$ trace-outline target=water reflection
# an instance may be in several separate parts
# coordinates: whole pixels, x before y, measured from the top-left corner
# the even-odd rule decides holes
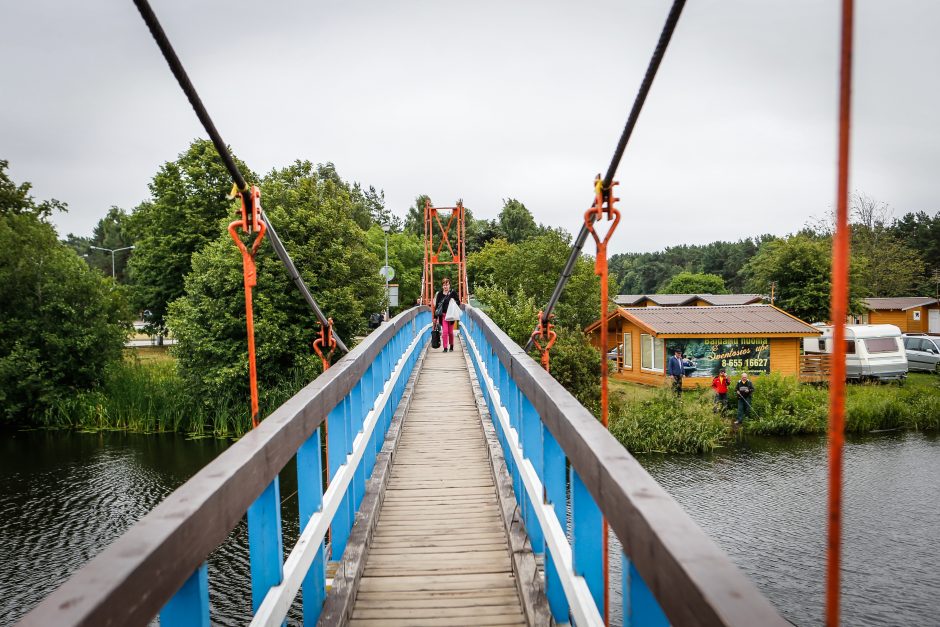
[[[0,433],[0,591],[0,625],[11,624],[153,508],[159,502],[227,447],[226,443],[213,440],[192,441],[176,435],[143,436],[114,433],[88,434],[61,432]],[[246,522],[244,518],[209,559],[210,590],[213,624],[230,625],[243,624],[251,609]],[[284,505],[285,547],[293,546],[298,534],[296,479],[289,466],[280,479]]]
[[[775,439],[750,439],[739,446],[704,456],[641,456],[641,463],[789,620],[799,625],[821,625],[823,615],[828,458],[824,437]],[[940,602],[936,595],[940,585],[940,441],[934,435],[896,434],[849,438],[845,450],[843,549],[843,625],[940,624]]]
[[[224,450],[227,444],[211,440],[192,441],[178,436],[146,436],[52,432],[0,433],[0,618],[0,625],[9,625],[154,507],[159,501]],[[707,456],[642,455],[640,461],[788,619],[799,625],[820,625],[823,608],[827,458],[823,438],[754,439]],[[890,434],[849,440],[846,447],[843,614],[845,625],[940,624],[940,439],[919,434]],[[213,624],[241,625],[251,606],[246,525],[244,519],[208,561]],[[293,545],[298,535],[296,480],[291,463],[280,477],[286,549]],[[612,538],[612,624],[620,624],[620,548]],[[288,622],[300,622],[296,606]]]

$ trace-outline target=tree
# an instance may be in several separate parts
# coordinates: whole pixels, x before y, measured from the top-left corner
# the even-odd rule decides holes
[[[719,275],[704,273],[695,273],[684,271],[674,276],[659,289],[657,293],[668,294],[698,294],[702,293],[719,294],[723,294],[727,293],[724,284],[724,280]]]
[[[466,230],[466,241],[465,246],[467,254],[479,251],[489,242],[495,239],[501,238],[505,239],[505,235],[500,228],[499,223],[495,220],[478,219],[474,218],[470,210],[466,210],[465,214]]]
[[[920,254],[926,265],[926,276],[930,275],[933,270],[940,271],[940,212],[935,212],[932,218],[925,210],[914,213],[909,213],[894,221],[890,228],[891,233],[899,241]]]
[[[78,238],[70,233],[65,242],[77,251],[87,262],[90,266],[97,269],[107,276],[112,276],[112,254],[106,251],[97,250],[91,247],[105,248],[115,250],[132,246],[134,242],[127,230],[128,215],[124,210],[113,205],[104,217],[99,220],[94,229],[90,238]],[[119,283],[124,284],[128,283],[127,268],[131,250],[124,250],[115,254],[113,262],[114,278]]]
[[[510,243],[519,243],[538,234],[539,229],[530,211],[518,200],[511,198],[505,200],[498,218],[500,229]]]
[[[224,233],[226,223],[234,218],[239,208],[238,201],[229,200],[227,195],[232,186],[231,179],[210,140],[196,139],[176,161],[164,163],[150,184],[152,198],[138,206],[130,217],[128,227],[129,236],[134,239],[136,248],[128,263],[137,306],[150,312],[150,321],[157,331],[163,331],[168,304],[184,294],[184,276],[189,273],[193,254]],[[243,163],[236,159],[240,169],[249,180],[257,179]]]
[[[390,231],[388,235],[388,246],[389,264],[395,271],[395,276],[391,283],[399,285],[399,306],[397,310],[393,308],[392,312],[412,307],[420,297],[424,250],[422,239],[409,232],[397,232]],[[366,234],[369,249],[384,265],[385,243],[385,234],[379,226],[373,225]],[[382,279],[383,289],[383,301],[384,299],[384,279]]]
[[[408,209],[404,224],[404,231],[412,234],[420,238],[424,238],[424,212],[426,202],[431,202],[430,196],[423,194],[417,196],[413,205]]]
[[[481,286],[500,286],[505,288],[512,298],[523,298],[532,297],[539,307],[544,307],[552,293],[570,252],[570,236],[553,230],[512,245],[505,240],[498,239],[490,242],[480,251],[468,256],[468,278],[472,276],[471,284],[475,294],[479,296]],[[593,262],[582,256],[577,262],[564,292],[555,310],[557,324],[562,327],[580,330],[598,318],[600,313],[598,279],[594,272]]]
[[[587,407],[596,410],[599,397],[600,353],[589,342],[581,330],[558,327],[556,341],[550,353],[550,371],[553,377]],[[533,320],[537,319],[539,305],[532,296],[514,296],[503,286],[480,287],[476,295],[485,305],[486,313],[511,339],[521,346],[526,344],[534,328]],[[521,287],[512,291],[518,294],[522,292]]]
[[[130,313],[122,293],[110,279],[89,268],[73,250],[58,240],[55,230],[48,221],[51,211],[65,206],[55,200],[36,203],[29,194],[30,184],[16,186],[5,173],[7,162],[0,160],[0,404],[3,421],[35,421],[59,399],[93,387],[100,381],[108,364],[120,359],[124,341],[130,329]]]
[[[278,233],[325,314],[333,318],[336,330],[349,346],[356,335],[366,332],[368,314],[381,310],[384,284],[378,273],[381,262],[367,246],[365,235],[354,220],[354,194],[349,185],[307,162],[297,162],[287,168],[270,172],[261,182],[262,200],[269,218],[277,225]],[[170,304],[168,324],[179,341],[176,350],[180,371],[193,395],[208,401],[233,394],[245,400],[248,395],[248,371],[241,258],[227,232],[218,236],[193,256],[191,273],[185,278],[185,296]],[[286,380],[306,382],[320,372],[320,364],[310,347],[319,326],[268,243],[263,243],[257,256],[257,285],[253,297],[259,385],[262,394],[278,388]]]
[[[766,292],[771,281],[775,281],[777,286],[775,305],[808,322],[829,321],[831,300],[831,241],[827,239],[818,239],[805,235],[795,235],[785,239],[769,241],[763,244],[758,253],[745,267],[744,272],[750,277],[748,286],[751,291],[758,293]],[[864,310],[861,300],[859,277],[862,268],[856,259],[850,266],[850,288],[849,313],[858,314]]]

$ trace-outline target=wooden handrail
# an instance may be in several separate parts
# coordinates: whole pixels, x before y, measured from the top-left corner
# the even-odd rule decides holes
[[[535,408],[544,424],[559,444],[619,539],[625,551],[673,624],[762,626],[789,625],[769,602],[675,501],[598,421],[594,416],[514,342],[484,313],[468,305],[464,310],[480,328],[490,346],[515,383]]]
[[[20,626],[49,626],[147,625],[210,553],[220,545],[245,514],[248,508],[323,422],[330,411],[352,390],[374,359],[403,326],[412,322],[426,307],[420,306],[407,310],[381,326],[332,366],[190,479],[21,619]]]

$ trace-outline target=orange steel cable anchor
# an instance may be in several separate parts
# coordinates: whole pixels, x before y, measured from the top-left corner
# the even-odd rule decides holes
[[[554,324],[550,323],[554,317],[554,313],[544,318],[541,309],[538,314],[538,327],[531,335],[534,346],[541,352],[541,363],[546,372],[550,372],[549,353],[557,338],[557,334],[554,330]],[[540,339],[545,343],[544,348],[539,341]]]
[[[836,228],[833,240],[831,314],[833,326],[833,348],[830,384],[828,512],[827,564],[825,622],[828,627],[837,627],[840,622],[840,584],[842,497],[846,357],[845,326],[849,287],[849,263],[848,190],[853,29],[854,0],[843,0],[842,5],[838,160]]]
[[[330,361],[335,351],[337,344],[333,334],[333,323],[332,318],[328,318],[326,328],[320,323],[319,337],[315,339],[312,345],[314,350],[321,359],[324,373],[330,368]],[[323,466],[323,477],[324,489],[328,488],[330,481],[328,461],[329,459],[329,442],[328,438],[329,420],[323,420],[323,455],[325,459]],[[325,357],[323,353],[322,347],[330,347]],[[327,532],[331,534],[331,527]]]
[[[258,426],[258,414],[259,408],[253,320],[252,289],[257,284],[257,273],[254,259],[267,228],[265,223],[260,220],[260,189],[253,185],[249,190],[238,190],[235,186],[232,193],[247,191],[248,194],[242,194],[241,219],[231,222],[227,230],[242,254],[246,310],[246,321],[248,341],[250,388],[251,394],[251,417],[253,429]],[[249,234],[257,233],[250,251],[239,235],[238,228]],[[246,195],[250,198],[250,210],[246,205]]]
[[[333,333],[333,323],[332,318],[328,318],[328,325],[325,327],[320,323],[319,337],[313,343],[313,349],[321,359],[324,372],[330,368],[330,361],[335,351],[337,345]],[[328,353],[324,356],[322,349],[325,347],[329,347]]]
[[[594,206],[584,213],[585,226],[595,240],[597,251],[595,266],[595,272],[600,278],[600,307],[601,311],[600,324],[601,374],[601,418],[603,426],[608,429],[608,374],[607,351],[608,330],[607,325],[608,293],[608,270],[607,245],[620,220],[621,215],[614,205],[620,199],[613,196],[613,188],[619,182],[613,181],[608,189],[604,190],[602,176],[598,174],[594,182],[595,198]],[[608,523],[605,515],[602,526],[603,540],[604,603],[604,623],[609,625],[609,556]],[[594,228],[595,222],[605,218],[605,213],[608,220],[612,221],[603,240]]]

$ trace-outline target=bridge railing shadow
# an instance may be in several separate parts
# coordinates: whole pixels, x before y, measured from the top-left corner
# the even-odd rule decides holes
[[[603,565],[602,520],[604,516],[623,547],[621,582],[609,582],[622,588],[624,625],[788,625],[772,605],[597,419],[481,311],[467,305],[460,327],[502,447],[518,504],[534,553],[544,553],[546,593],[555,622],[602,626],[605,588]]]
[[[158,613],[164,626],[210,625],[207,556],[226,540],[230,532],[247,513],[248,524],[253,616],[251,624],[280,625],[302,587],[304,624],[316,625],[326,596],[324,540],[329,528],[332,556],[342,555],[368,480],[409,377],[430,335],[431,309],[421,306],[405,311],[383,325],[164,500],[158,506],[21,619],[21,625],[52,626],[148,625]],[[284,561],[278,473],[296,456],[301,537]],[[325,448],[330,484],[324,491],[322,465]]]

